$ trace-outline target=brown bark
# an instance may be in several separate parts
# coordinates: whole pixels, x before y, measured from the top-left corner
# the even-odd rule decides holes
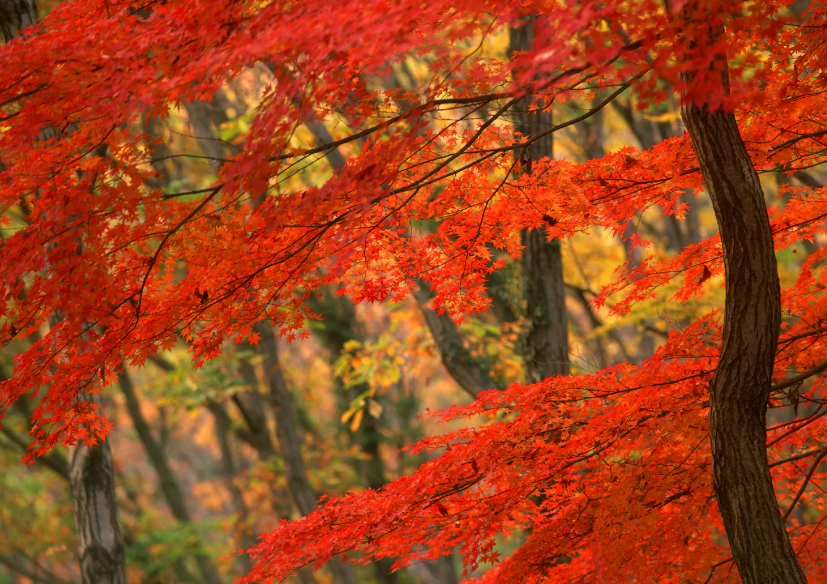
[[[83,584],[126,584],[125,557],[125,546],[118,516],[118,507],[115,490],[115,480],[108,440],[103,440],[91,447],[84,445],[69,448],[70,481],[77,528],[79,559]],[[88,396],[91,402],[95,396]]]
[[[35,23],[38,18],[37,0],[0,0],[0,33],[6,43],[17,36],[19,32]]]
[[[569,374],[568,328],[561,253],[559,241],[547,241],[545,228],[521,231],[521,240],[525,248],[523,255],[523,270],[528,328],[525,339],[525,356],[529,382],[535,382],[554,375],[565,375]],[[552,127],[552,115],[546,111],[528,111],[533,99],[527,95],[515,104],[514,131],[524,136],[533,136]],[[530,50],[534,35],[533,23],[529,21],[524,26],[512,28],[510,32],[510,51],[525,51]],[[532,143],[530,155],[533,160],[553,157],[553,135],[549,134]]]
[[[221,464],[222,474],[226,485],[231,495],[232,505],[240,525],[240,543],[245,550],[252,548],[256,544],[250,529],[249,511],[244,501],[242,491],[235,483],[235,479],[239,474],[229,435],[229,428],[224,419],[216,416],[215,423],[216,437],[218,441],[221,453]],[[252,561],[248,553],[236,556],[236,565],[243,574],[248,574],[252,566]]]
[[[567,316],[560,244],[559,240],[547,241],[544,228],[532,230],[524,230],[521,234],[521,240],[525,248],[523,256],[523,271],[525,282],[526,311],[529,321],[529,327],[525,339],[526,364],[529,382],[536,382],[551,376],[569,374],[568,336]]]
[[[768,465],[766,449],[766,414],[781,318],[779,282],[771,230],[762,188],[739,131],[734,114],[693,102],[683,97],[682,115],[693,144],[706,187],[710,194],[721,235],[726,277],[726,294],[722,345],[718,366],[710,384],[710,437],[713,460],[713,479],[715,492],[736,565],[745,584],[805,583],[806,579],[791,546],[781,518]],[[713,63],[721,84],[728,90],[728,76],[725,58],[722,54]],[[703,18],[697,3],[691,2],[682,8],[682,18]],[[700,72],[689,70],[684,79],[689,86]],[[722,27],[710,34],[712,40],[723,33]]]
[[[495,386],[487,374],[472,358],[464,346],[460,334],[453,322],[446,315],[439,315],[429,307],[430,297],[424,284],[420,282],[413,295],[421,310],[439,351],[443,365],[446,370],[462,389],[469,393],[474,398],[483,391],[491,389]],[[324,124],[317,121],[310,121],[305,124],[313,136],[317,146],[333,143],[333,139]],[[339,148],[332,148],[324,154],[334,172],[339,172],[344,168],[346,161]],[[337,344],[334,353],[342,347]],[[374,481],[384,483],[384,479]]]
[[[414,297],[418,304],[440,354],[442,363],[446,370],[460,387],[474,398],[484,391],[494,388],[494,384],[487,373],[473,358],[470,353],[465,347],[459,332],[453,322],[446,315],[439,315],[429,306],[430,297],[423,285],[414,291]]]
[[[346,297],[336,297],[328,293],[323,301],[316,297],[311,297],[310,304],[314,311],[322,315],[324,325],[317,332],[334,359],[342,352],[345,344],[350,340],[364,341],[364,335],[355,314],[354,307]],[[359,469],[363,475],[368,488],[378,490],[386,484],[385,467],[380,451],[380,444],[386,438],[379,430],[377,422],[372,416],[366,415],[357,431],[351,434],[351,438],[367,456],[367,460],[363,461]],[[398,572],[390,572],[393,561],[389,558],[382,558],[373,563],[378,581],[384,584],[394,584],[400,580]],[[439,573],[442,584],[454,584],[458,581],[448,568],[451,564],[451,559],[447,557],[442,561],[442,568],[431,562],[425,569],[430,570],[432,575]],[[366,390],[367,386],[358,386],[348,391],[340,385],[338,389],[343,396],[348,394],[351,399]],[[428,294],[421,289],[417,301],[428,300]],[[424,308],[432,315],[437,316],[430,309]],[[454,335],[459,335],[454,328]]]

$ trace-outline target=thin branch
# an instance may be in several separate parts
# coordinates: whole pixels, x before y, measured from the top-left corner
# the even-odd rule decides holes
[[[801,135],[795,138],[786,141],[772,148],[773,151],[781,150],[782,149],[804,139],[818,137],[827,134],[827,130],[823,130],[821,131],[813,132]]]
[[[719,562],[715,564],[710,568],[710,572],[708,576],[704,582],[704,584],[708,584],[711,580],[717,568],[733,561],[734,560],[733,556],[727,559]]]
[[[48,467],[62,478],[69,481],[69,468],[66,459],[56,452],[51,452],[37,458],[37,461]],[[29,449],[30,442],[6,426],[2,426],[0,430],[8,439],[25,452]]]
[[[160,243],[152,257],[139,289],[137,306],[135,315],[136,323],[140,317],[140,313],[143,296],[143,291],[153,268],[157,261],[167,241],[187,223],[210,201],[216,196],[221,189],[223,185],[218,185],[212,189],[211,194],[202,201],[173,229],[167,233]]]
[[[42,575],[24,565],[19,561],[12,557],[0,553],[0,563],[5,565],[10,569],[35,582],[43,584],[74,584],[70,581],[59,577],[49,572],[42,568],[39,569],[46,574]]]
[[[824,459],[827,454],[827,448],[822,448],[820,454],[813,463],[800,488],[796,496],[788,509],[782,518],[782,523],[786,522],[802,496],[811,478],[822,459]]]
[[[805,458],[812,456],[821,452],[825,449],[821,448],[817,448],[783,459],[779,460],[769,464],[770,468]]]
[[[771,385],[771,390],[774,391],[787,388],[797,384],[805,380],[826,370],[827,370],[827,361],[825,361],[820,364],[798,375],[778,383]]]

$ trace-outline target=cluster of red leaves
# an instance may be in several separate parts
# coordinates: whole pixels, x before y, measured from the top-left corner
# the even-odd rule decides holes
[[[486,425],[423,440],[411,448],[415,451],[445,451],[411,476],[393,482],[380,492],[369,491],[326,500],[322,509],[300,520],[286,523],[263,539],[253,553],[258,562],[246,582],[278,581],[302,565],[320,566],[335,555],[357,550],[360,563],[387,556],[401,558],[399,565],[451,553],[458,548],[470,571],[483,562],[499,563],[481,578],[486,582],[525,583],[527,575],[540,582],[567,582],[587,578],[603,582],[638,581],[676,582],[702,581],[715,565],[729,560],[711,483],[706,387],[717,363],[720,330],[715,313],[676,333],[640,368],[622,365],[590,375],[552,378],[531,386],[516,385],[503,392],[490,391],[468,406],[451,408],[439,414],[446,419],[485,415],[493,419]],[[799,488],[803,474],[827,437],[827,426],[821,408],[808,419],[769,430],[771,464],[779,497],[788,504]],[[805,568],[814,580],[826,577],[823,559],[827,542],[819,527],[791,521],[790,536]],[[493,549],[496,535],[529,529],[529,538],[510,558],[500,561]],[[823,347],[807,361],[824,360],[827,354]],[[823,501],[811,500],[809,504],[823,512]],[[781,356],[780,372],[791,360]],[[806,454],[802,458],[786,457],[790,452]]]
[[[33,457],[56,445],[106,435],[108,425],[82,397],[99,391],[125,361],[137,366],[182,336],[192,344],[198,362],[216,355],[226,338],[245,338],[254,322],[267,318],[292,338],[302,327],[307,293],[330,283],[360,302],[402,298],[421,277],[434,288],[437,304],[457,315],[487,307],[483,278],[494,269],[490,247],[519,256],[519,231],[554,217],[554,238],[600,225],[618,232],[640,210],[657,204],[669,213],[681,213],[678,196],[703,187],[688,137],[677,137],[641,153],[629,148],[581,165],[562,160],[536,162],[532,173],[512,173],[514,156],[526,147],[502,120],[514,100],[531,92],[548,106],[633,89],[643,103],[661,100],[673,89],[736,112],[747,147],[759,172],[804,169],[824,162],[826,9],[816,5],[806,27],[793,26],[780,1],[697,3],[708,11],[689,21],[667,18],[659,0],[498,2],[479,0],[323,2],[174,0],[151,3],[81,0],[65,3],[36,27],[0,50],[5,75],[0,91],[0,204],[24,210],[26,225],[2,241],[0,340],[36,333],[51,317],[58,323],[15,360],[14,376],[0,387],[4,409],[24,393],[46,388],[38,407]],[[254,553],[258,561],[249,582],[277,579],[308,563],[320,565],[336,553],[359,549],[363,559],[391,555],[409,561],[461,549],[470,567],[494,560],[493,537],[517,528],[531,528],[529,540],[485,579],[521,583],[525,578],[683,581],[696,579],[722,559],[722,529],[711,495],[704,390],[716,363],[718,316],[711,314],[676,334],[641,368],[619,367],[593,375],[550,380],[486,395],[470,406],[446,411],[448,418],[488,412],[500,418],[480,428],[426,440],[415,448],[447,451],[416,473],[375,492],[328,500],[321,510],[266,537]],[[275,73],[239,154],[225,161],[212,186],[196,193],[167,193],[153,187],[149,138],[135,128],[140,113],[161,118],[182,101],[204,98],[229,77],[264,63]],[[825,361],[824,250],[812,254],[783,300],[788,320],[777,359],[777,380]],[[621,313],[684,273],[678,301],[702,294],[704,281],[722,272],[719,241],[711,237],[674,258],[645,261],[631,273],[626,268],[598,298]],[[365,144],[340,172],[320,186],[289,193],[281,178],[325,150],[290,146],[295,127],[337,113]],[[819,189],[791,193],[790,203],[772,217],[778,248],[825,231],[826,193]],[[687,67],[714,66],[712,50],[698,51],[680,38],[702,36],[723,18],[728,30],[720,42],[732,59],[731,96],[715,94],[702,74],[692,87],[682,87],[679,74]],[[532,14],[540,14],[533,50],[504,62],[473,55],[480,38]],[[364,76],[381,75],[406,55],[429,57],[435,78],[420,94],[368,91]],[[772,454],[804,452],[825,438],[822,415],[780,431]],[[792,539],[812,574],[824,579],[821,557],[827,543],[814,529],[793,524]],[[773,467],[780,497],[795,493],[806,458]],[[428,218],[440,220],[432,232],[411,228]],[[450,122],[426,125],[424,120],[449,114]],[[803,399],[819,393],[820,380]]]

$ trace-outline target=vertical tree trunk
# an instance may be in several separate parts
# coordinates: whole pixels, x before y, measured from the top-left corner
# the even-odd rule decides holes
[[[115,481],[110,449],[108,440],[103,440],[91,447],[83,445],[69,448],[70,481],[77,528],[80,567],[83,584],[126,584],[125,557],[125,547],[118,516],[118,506],[115,490]]]
[[[221,464],[222,472],[227,488],[231,494],[232,506],[239,522],[241,531],[239,540],[242,548],[246,550],[251,548],[256,544],[250,529],[249,511],[244,501],[242,492],[234,481],[239,474],[229,436],[229,428],[224,419],[215,415],[215,430],[221,453]],[[242,574],[248,574],[252,566],[252,561],[248,553],[237,555],[235,562]]]
[[[38,12],[36,0],[0,0],[0,33],[6,43],[18,36],[18,32],[32,25],[38,20]]]
[[[345,344],[349,340],[364,341],[362,333],[359,329],[354,307],[346,297],[337,297],[327,293],[324,302],[312,296],[310,300],[312,309],[323,315],[324,328],[318,331],[321,339],[334,359],[341,353]],[[382,488],[386,483],[384,462],[379,451],[380,443],[384,438],[377,426],[377,422],[369,415],[364,418],[359,429],[350,436],[353,443],[358,445],[361,451],[371,457],[359,467],[368,487],[375,490]],[[440,562],[423,564],[424,569],[434,576],[439,578],[442,584],[456,584],[457,579],[452,571],[451,557],[446,557]],[[394,584],[400,581],[399,572],[390,572],[393,561],[389,558],[383,558],[374,562],[377,581],[383,584]],[[350,398],[365,391],[367,386],[356,386],[350,393]],[[420,289],[418,300],[427,302],[428,294]],[[341,385],[338,389],[342,395],[347,395],[345,389]],[[429,309],[430,314],[435,314]]]
[[[547,241],[545,228],[521,231],[521,239],[525,248],[523,256],[523,272],[525,285],[526,310],[529,326],[525,340],[525,355],[529,382],[535,382],[554,375],[567,375],[569,371],[568,332],[560,241]],[[526,136],[533,136],[552,126],[551,113],[544,111],[528,112],[533,99],[528,95],[515,105],[514,131]],[[534,35],[533,22],[529,21],[524,26],[510,29],[510,52],[530,50]],[[553,158],[553,137],[550,133],[531,145],[531,159]]]
[[[691,137],[706,187],[710,194],[721,235],[726,275],[726,295],[722,347],[718,366],[710,384],[710,436],[713,459],[714,488],[736,565],[745,584],[803,584],[806,579],[794,553],[781,519],[768,465],[766,449],[766,414],[781,318],[779,282],[771,230],[764,197],[758,177],[739,132],[734,114],[712,109],[683,97],[682,116]],[[713,62],[714,71],[726,92],[729,84],[725,55],[718,55]],[[712,17],[701,12],[697,1],[683,6],[681,16],[686,19]],[[699,72],[690,70],[683,79],[690,85]],[[724,32],[722,25],[707,42],[711,43]]]
[[[316,508],[317,498],[308,480],[301,448],[301,442],[295,422],[295,410],[291,395],[286,386],[281,371],[276,337],[269,323],[259,322],[253,328],[262,336],[258,346],[260,354],[264,357],[263,365],[276,421],[276,430],[279,446],[286,470],[288,487],[296,505],[302,515],[308,515]],[[358,579],[352,566],[335,559],[327,564],[339,584],[358,584]]]

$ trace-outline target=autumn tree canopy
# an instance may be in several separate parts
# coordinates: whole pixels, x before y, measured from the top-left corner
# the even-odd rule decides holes
[[[342,555],[359,564],[392,557],[397,566],[459,552],[470,571],[486,564],[484,582],[788,582],[825,581],[824,418],[821,371],[827,370],[825,250],[817,245],[827,228],[823,185],[783,185],[777,202],[764,193],[767,177],[801,177],[824,162],[827,5],[774,0],[487,1],[477,0],[318,2],[72,0],[30,25],[18,17],[1,21],[8,42],[0,49],[0,199],[3,208],[1,340],[34,338],[0,388],[4,410],[26,395],[37,396],[29,463],[60,445],[93,444],[110,433],[111,423],[94,398],[129,367],[140,367],[184,341],[198,367],[221,354],[227,340],[256,346],[272,325],[286,340],[301,342],[324,317],[318,305],[325,288],[358,303],[399,302],[413,293],[447,335],[466,317],[493,308],[490,282],[529,247],[525,233],[533,231],[558,246],[587,230],[623,238],[630,254],[589,304],[621,316],[653,297],[686,303],[726,283],[726,304],[672,328],[643,363],[624,362],[580,375],[535,366],[528,380],[499,390],[481,376],[462,376],[462,363],[443,354],[444,366],[475,399],[433,415],[446,420],[484,419],[457,431],[426,438],[409,450],[436,454],[410,476],[313,505],[258,540],[247,582],[277,581]],[[253,69],[268,75],[238,139],[201,143],[210,170],[196,188],[180,189],[159,171],[162,142],[149,123],[210,101],[221,86]],[[543,139],[591,120],[623,98],[639,112],[680,105],[685,131],[649,144],[600,152],[587,161],[549,157]],[[663,256],[635,228],[647,209],[681,220],[691,193],[707,193],[714,208],[718,233]],[[427,82],[383,83],[411,58],[430,64]],[[779,281],[777,254],[812,246],[794,277]],[[486,49],[494,38],[510,30],[530,31],[530,41],[512,47],[505,58]],[[792,403],[808,408],[803,416],[767,427],[766,409]],[[522,534],[514,553],[500,558],[494,545],[502,534]],[[802,499],[821,518],[812,523],[792,513]]]

